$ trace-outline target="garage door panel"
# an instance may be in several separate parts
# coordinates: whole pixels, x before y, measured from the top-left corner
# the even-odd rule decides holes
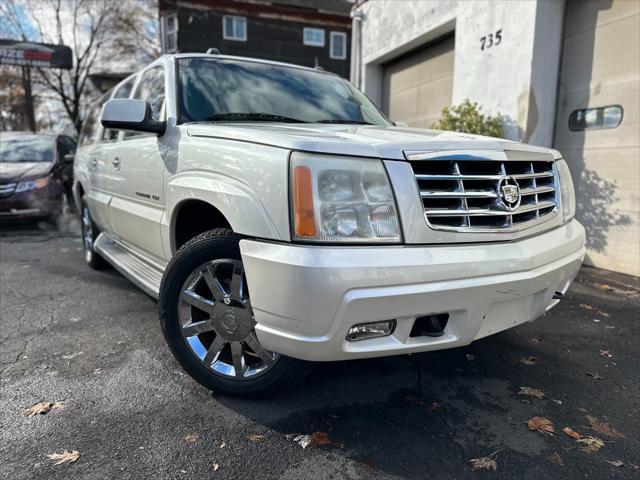
[[[640,41],[640,23],[637,16],[632,16],[606,25],[598,29],[594,39],[596,29],[592,28],[566,39],[564,49],[567,53],[563,59],[563,77],[561,87],[564,91],[587,89],[595,82],[599,83],[618,82],[624,79],[628,80],[637,79],[640,75]],[[620,44],[621,39],[627,39],[623,49]]]
[[[450,105],[452,93],[454,54],[454,39],[451,37],[403,57],[386,65],[383,70],[383,85],[382,104],[383,108],[393,120],[401,120],[413,127],[429,127],[438,119],[443,108]]]
[[[556,140],[556,148],[561,149],[581,147],[585,149],[601,147],[615,148],[620,147],[627,147],[640,145],[640,82],[634,81],[613,85],[603,86],[589,90],[559,95]],[[585,108],[591,108],[604,107],[609,105],[621,105],[623,109],[623,118],[621,124],[617,128],[597,129],[591,129],[584,131],[571,131],[568,126],[570,116],[573,111]]]
[[[627,0],[620,2],[619,0],[614,3],[610,0],[569,0],[567,3],[567,14],[571,16],[571,21],[566,23],[565,30],[565,36],[569,37],[588,28],[592,28],[596,19],[599,26],[602,26],[629,16],[640,14],[640,3],[635,0]]]
[[[569,0],[566,7],[565,29],[556,125],[555,146],[562,152],[573,174],[577,200],[577,217],[587,228],[588,263],[601,267],[640,276],[640,2],[615,0],[602,2]],[[591,128],[575,132],[568,129],[569,116],[574,110],[603,107],[620,104],[623,109],[623,122],[616,128],[599,129]]]

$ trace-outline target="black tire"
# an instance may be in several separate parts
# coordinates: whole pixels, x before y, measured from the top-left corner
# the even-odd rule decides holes
[[[108,263],[94,250],[95,241],[100,233],[100,231],[92,219],[85,197],[83,196],[81,200],[81,209],[80,216],[82,229],[83,251],[87,265],[91,268],[96,270],[100,270],[108,267]]]
[[[193,351],[182,334],[179,316],[183,288],[192,273],[208,262],[223,259],[233,259],[241,262],[239,243],[240,237],[228,229],[221,228],[208,231],[194,238],[180,248],[167,267],[162,280],[159,299],[160,321],[165,338],[174,356],[188,374],[202,385],[216,393],[245,397],[265,397],[284,391],[303,381],[312,364],[300,360],[278,355],[269,368],[258,376],[240,379],[221,374],[208,367]]]

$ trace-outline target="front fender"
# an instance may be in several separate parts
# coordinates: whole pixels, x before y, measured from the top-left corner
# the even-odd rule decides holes
[[[277,228],[264,205],[256,195],[247,186],[235,179],[221,174],[203,171],[189,171],[175,176],[168,182],[166,195],[168,216],[167,233],[172,231],[176,213],[183,202],[191,200],[197,200],[206,202],[216,208],[222,213],[236,233],[253,237],[278,240],[288,240],[289,236],[288,231],[282,232]]]

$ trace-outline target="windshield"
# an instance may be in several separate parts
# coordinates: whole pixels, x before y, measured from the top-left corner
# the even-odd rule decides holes
[[[346,123],[388,125],[388,121],[366,96],[342,78],[329,74],[292,67],[256,62],[198,57],[178,58],[179,78],[179,122],[220,121],[280,121],[314,123]]]
[[[20,136],[22,137],[4,138],[0,138],[0,162],[53,162],[55,149],[54,137],[48,136]]]

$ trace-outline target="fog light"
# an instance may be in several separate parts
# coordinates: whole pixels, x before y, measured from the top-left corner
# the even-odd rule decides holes
[[[355,325],[350,328],[346,338],[349,341],[355,341],[391,335],[394,331],[396,326],[396,319],[384,321],[359,324]]]

